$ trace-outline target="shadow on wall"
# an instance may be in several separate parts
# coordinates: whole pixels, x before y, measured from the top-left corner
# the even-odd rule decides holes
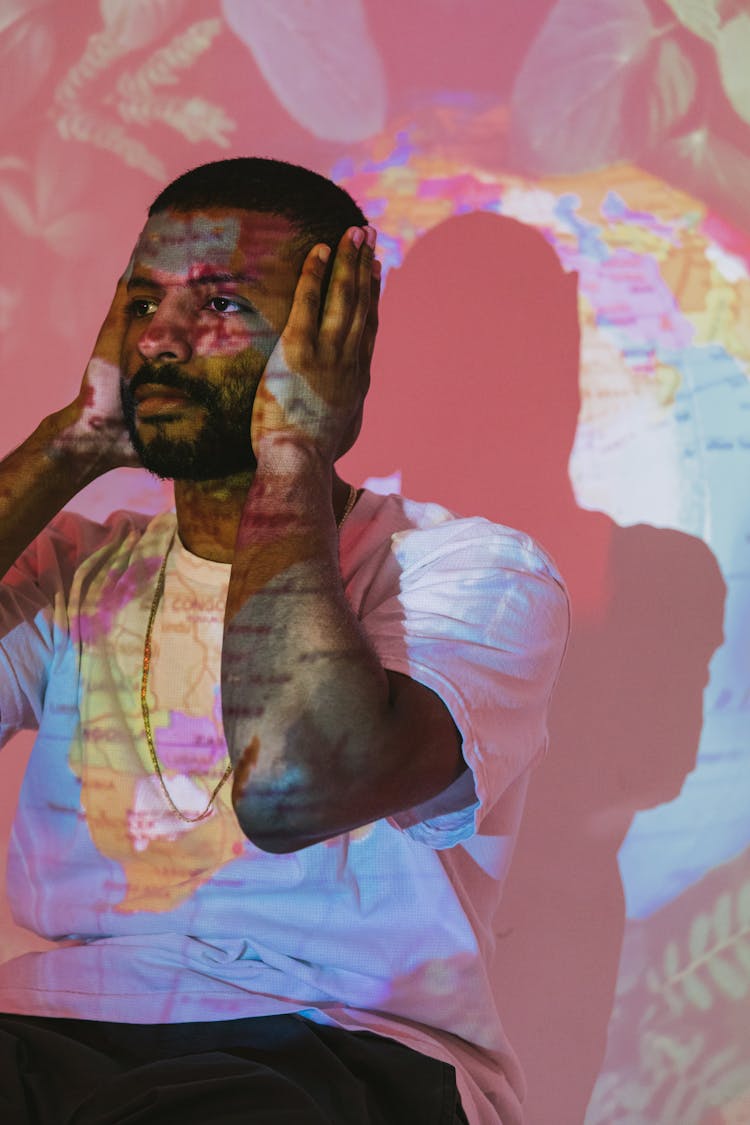
[[[712,654],[721,641],[725,587],[714,557],[703,542],[682,533],[645,526],[621,528],[605,515],[577,507],[567,470],[579,411],[578,374],[579,337],[575,275],[565,275],[552,248],[536,230],[499,215],[471,214],[449,220],[426,235],[389,276],[363,433],[344,470],[356,478],[402,469],[404,494],[528,530],[551,552],[570,586],[574,622],[570,648],[551,711],[550,754],[533,775],[515,858],[498,917],[499,942],[495,978],[499,1012],[527,1073],[527,1125],[581,1125],[605,1049],[625,920],[617,853],[635,812],[674,799],[695,762],[702,722],[702,695]]]

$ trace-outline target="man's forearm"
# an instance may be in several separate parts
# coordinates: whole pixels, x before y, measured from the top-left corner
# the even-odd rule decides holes
[[[63,411],[46,418],[32,434],[0,463],[0,576],[4,576],[23,551],[70,499],[98,474],[89,458],[75,455],[73,451],[65,447],[65,435],[70,429],[70,420]]]
[[[462,770],[461,739],[450,713],[436,694],[408,677],[385,671],[347,602],[339,569],[337,532],[332,502],[333,463],[350,445],[359,425],[377,324],[379,270],[374,260],[374,231],[351,228],[339,242],[321,315],[322,285],[330,248],[316,245],[305,258],[285,327],[269,359],[253,404],[251,444],[259,465],[245,504],[234,554],[227,606],[222,669],[222,694],[225,734],[235,768],[234,805],[243,832],[258,845],[273,852],[297,849],[425,801],[445,789]]]
[[[339,571],[337,528],[331,505],[330,475],[320,468],[293,475],[258,475],[251,489],[239,533],[229,592],[223,656],[222,687],[225,733],[236,771],[234,791],[235,807],[244,832],[270,850],[284,847],[287,840],[308,840],[329,835],[332,823],[342,831],[361,820],[358,813],[388,764],[376,750],[389,707],[387,678],[346,600]]]

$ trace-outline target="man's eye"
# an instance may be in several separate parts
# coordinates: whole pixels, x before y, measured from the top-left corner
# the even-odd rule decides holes
[[[152,299],[140,298],[135,298],[130,301],[128,306],[130,314],[133,318],[142,318],[153,314],[156,310],[158,306],[156,301]]]
[[[246,306],[231,298],[224,296],[213,296],[208,299],[205,307],[209,308],[213,311],[219,313],[234,313],[247,311]]]

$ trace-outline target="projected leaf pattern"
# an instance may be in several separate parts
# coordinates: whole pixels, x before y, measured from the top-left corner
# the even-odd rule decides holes
[[[350,143],[362,140],[379,131],[385,125],[386,89],[383,63],[368,30],[362,0],[286,0],[282,5],[273,0],[222,0],[222,10],[230,28],[252,53],[264,77],[286,110],[312,135],[330,140]]]
[[[744,1125],[750,1105],[750,1063],[748,1057],[746,1006],[750,983],[750,881],[747,877],[750,854],[746,853],[709,876],[661,912],[634,926],[626,937],[616,1003],[610,1025],[608,1058],[617,1059],[618,1066],[605,1068],[597,1082],[584,1125],[633,1125],[652,1122],[661,1125]],[[639,967],[645,961],[650,965],[644,975]]]
[[[125,72],[117,81],[116,107],[123,121],[146,125],[154,121],[162,121],[177,130],[191,142],[210,140],[225,148],[228,144],[227,133],[234,129],[234,123],[222,108],[198,97],[162,97],[153,87],[177,84],[180,71],[190,68],[209,47],[222,28],[218,20],[207,20],[193,25],[151,56],[133,73]]]
[[[736,912],[731,892],[723,892],[717,899],[712,914],[701,912],[693,919],[688,938],[688,958],[685,964],[681,964],[681,952],[677,941],[672,941],[665,947],[662,980],[655,968],[649,969],[646,979],[649,990],[662,997],[674,1015],[683,1016],[687,1003],[705,1011],[711,1007],[717,992],[734,999],[744,998],[750,986],[750,881],[740,887],[736,897]]]
[[[677,43],[658,36],[647,5],[641,0],[624,5],[615,0],[558,0],[521,68],[513,93],[512,144],[524,170],[540,175],[586,171],[623,158],[631,159],[655,145],[685,113],[695,90],[695,76],[691,65]],[[639,110],[637,128],[631,128],[626,110],[638,75]]]
[[[741,5],[722,5],[716,0],[669,0],[670,20],[658,22],[646,0],[557,0],[520,68],[512,96],[511,148],[520,169],[535,176],[588,171],[621,160],[634,160],[707,199],[741,221],[748,221],[749,208],[736,202],[733,177],[745,164],[750,134],[742,134],[750,118],[750,16]],[[696,65],[696,37],[711,47],[708,56]],[[738,117],[733,118],[722,103],[724,94]]]
[[[5,12],[0,11],[0,73],[4,76],[3,95],[0,99],[0,127],[5,128],[13,122],[16,116],[30,101],[43,83],[52,65],[55,54],[54,35],[45,18],[46,2],[40,3],[21,3]]]
[[[61,137],[86,142],[118,155],[126,164],[140,168],[159,181],[168,178],[164,163],[144,142],[125,128],[127,124],[148,125],[155,121],[167,124],[193,142],[209,139],[222,148],[228,144],[227,135],[234,124],[221,107],[199,98],[180,95],[168,98],[158,93],[155,87],[176,84],[180,71],[191,68],[212,43],[222,29],[221,20],[210,19],[193,24],[151,55],[134,73],[125,72],[114,78],[110,71],[119,60],[141,45],[143,39],[162,30],[160,21],[155,21],[146,35],[135,39],[124,34],[123,23],[114,21],[102,30],[91,35],[81,57],[60,82],[55,93],[55,121]],[[115,107],[117,115],[101,113],[100,105]],[[111,86],[102,92],[101,83],[105,81]]]

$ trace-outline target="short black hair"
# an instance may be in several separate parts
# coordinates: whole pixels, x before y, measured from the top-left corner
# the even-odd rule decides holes
[[[305,252],[321,241],[335,249],[348,227],[367,225],[367,219],[352,197],[343,189],[325,177],[299,165],[264,157],[238,157],[207,163],[184,173],[165,187],[149,208],[149,216],[171,209],[182,212],[220,207],[233,208],[269,213],[287,218],[299,232],[299,249]]]

